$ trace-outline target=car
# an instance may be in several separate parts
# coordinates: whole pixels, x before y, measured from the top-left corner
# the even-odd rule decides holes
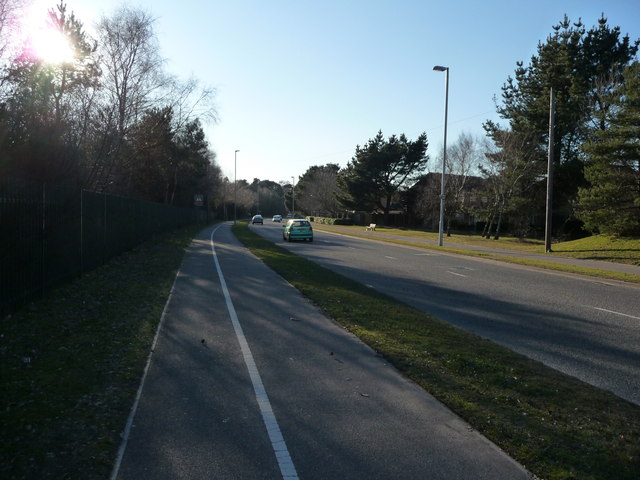
[[[251,220],[251,223],[253,224],[260,223],[258,224],[263,224],[263,217],[260,215],[254,215]]]
[[[282,222],[282,216],[280,215],[274,215],[272,219],[272,222]]]
[[[291,213],[288,213],[286,217],[288,218],[286,219],[290,219],[294,217],[293,216]]]
[[[290,242],[294,240],[306,240],[313,241],[313,229],[310,223],[307,219],[289,219],[283,227],[283,240]]]

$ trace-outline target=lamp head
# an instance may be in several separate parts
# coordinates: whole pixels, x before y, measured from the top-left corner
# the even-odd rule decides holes
[[[448,67],[440,66],[437,65],[433,67],[434,72],[435,71],[447,71],[448,69]]]

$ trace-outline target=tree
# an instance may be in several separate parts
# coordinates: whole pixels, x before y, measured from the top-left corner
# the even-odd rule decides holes
[[[447,151],[445,183],[446,190],[445,205],[445,215],[447,236],[450,236],[451,219],[456,217],[459,214],[464,214],[469,213],[469,202],[470,198],[469,181],[473,171],[479,166],[481,153],[478,148],[476,139],[469,134],[463,132],[459,135],[458,139]]]
[[[584,222],[586,228],[594,232],[619,235],[640,235],[640,63],[636,62],[624,71],[624,80],[613,92],[613,105],[606,129],[596,132],[592,140],[586,143],[583,148],[588,158],[585,174],[589,186],[580,189],[578,200],[576,204],[578,217]]]
[[[99,105],[94,116],[92,125],[94,141],[93,157],[94,161],[87,176],[92,179],[92,186],[95,190],[126,194],[130,191],[132,179],[126,175],[131,172],[126,140],[130,130],[151,108],[165,108],[167,101],[159,101],[162,97],[162,88],[168,85],[169,81],[163,70],[164,61],[160,55],[157,39],[153,28],[154,20],[148,13],[123,6],[110,17],[103,17],[98,25],[99,54],[103,75],[99,93]]]
[[[480,164],[480,171],[487,182],[486,196],[490,199],[484,213],[486,217],[486,224],[483,236],[489,237],[493,234],[495,240],[500,238],[504,216],[508,214],[511,220],[512,230],[515,235],[521,238],[529,234],[531,213],[531,199],[539,199],[543,193],[542,189],[543,185],[539,180],[544,174],[542,163],[536,161],[535,137],[524,133],[516,133],[512,131],[495,129],[493,136],[494,141],[485,145],[485,161]]]
[[[96,45],[84,32],[82,23],[70,12],[62,1],[54,10],[49,10],[47,18],[49,29],[66,40],[73,55],[57,63],[48,62],[34,51],[28,39],[23,45],[19,54],[6,68],[4,89],[5,101],[0,107],[0,129],[2,133],[0,147],[6,164],[3,169],[35,180],[64,182],[77,178],[78,148],[78,138],[82,133],[84,119],[78,116],[76,101],[78,93],[95,85],[99,74],[94,54]]]
[[[310,215],[326,215],[333,216],[338,211],[339,207],[337,197],[339,194],[338,183],[338,176],[340,169],[339,164],[328,164],[323,166],[315,166],[309,167],[305,173],[301,176],[296,187],[296,202],[300,210]]]
[[[415,141],[409,141],[403,133],[398,137],[394,135],[385,140],[381,130],[375,137],[370,139],[364,147],[356,146],[355,155],[344,170],[339,175],[338,186],[342,192],[339,199],[341,204],[350,209],[370,210],[374,208],[381,208],[388,217],[392,199],[398,192],[415,182],[425,168],[428,161],[426,150],[428,145],[426,133],[422,133]]]
[[[538,43],[537,53],[526,68],[522,62],[518,62],[514,77],[509,77],[502,89],[502,104],[497,106],[497,110],[501,117],[509,122],[508,129],[519,135],[531,136],[534,140],[532,146],[537,154],[532,160],[544,164],[548,132],[549,104],[549,91],[552,86],[556,95],[556,120],[554,154],[556,160],[554,190],[554,210],[567,220],[572,214],[571,205],[579,187],[584,184],[583,167],[584,157],[580,148],[581,144],[589,138],[593,130],[603,129],[603,123],[599,120],[609,107],[606,96],[601,95],[607,90],[605,83],[616,78],[622,67],[632,61],[638,50],[639,41],[631,42],[628,36],[622,37],[619,27],[610,28],[604,15],[599,20],[597,26],[587,30],[581,21],[572,24],[566,15],[562,22],[553,27],[554,32],[548,37],[545,43]],[[492,139],[500,133],[504,128],[487,121],[485,128]],[[544,209],[544,204],[535,206],[540,212]]]

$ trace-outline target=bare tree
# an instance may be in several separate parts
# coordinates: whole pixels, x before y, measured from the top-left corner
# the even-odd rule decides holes
[[[488,213],[488,224],[484,234],[489,238],[494,220],[496,224],[494,239],[499,239],[504,213],[511,212],[515,234],[523,237],[528,229],[528,213],[526,197],[531,194],[531,190],[536,178],[542,174],[540,170],[540,162],[536,161],[538,154],[533,146],[533,137],[506,130],[496,130],[494,137],[499,139],[499,145],[490,142],[485,145],[485,160],[480,168],[491,189],[489,195],[494,199]]]
[[[309,214],[333,214],[340,209],[336,195],[339,190],[337,179],[340,168],[338,164],[326,164],[328,165],[310,167],[300,179],[296,188],[296,202],[300,210]]]
[[[445,216],[447,227],[447,235],[450,236],[450,229],[451,219],[455,219],[457,215],[468,213],[469,209],[470,196],[469,187],[469,179],[474,171],[476,171],[481,161],[482,154],[478,147],[478,139],[462,131],[457,140],[448,150],[445,181],[446,187]]]
[[[0,60],[3,64],[10,58],[10,52],[15,40],[16,29],[19,24],[18,20],[20,12],[25,3],[25,0],[0,0]]]
[[[163,72],[164,62],[160,55],[157,38],[153,29],[155,20],[144,11],[123,6],[110,17],[103,17],[97,25],[99,46],[100,62],[103,74],[100,92],[100,104],[94,119],[95,137],[96,141],[94,155],[95,188],[101,190],[114,190],[126,194],[131,184],[125,152],[127,136],[134,125],[139,122],[145,112],[157,104],[156,99],[162,96],[162,89],[171,82]]]

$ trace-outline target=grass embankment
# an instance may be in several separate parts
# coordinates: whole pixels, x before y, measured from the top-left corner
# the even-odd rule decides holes
[[[341,226],[317,224],[314,228],[342,234],[419,248],[434,249],[441,251],[560,271],[635,283],[640,283],[640,275],[558,263],[551,260],[561,257],[636,265],[640,265],[640,239],[620,238],[599,235],[568,242],[556,243],[552,245],[553,252],[545,254],[543,241],[532,239],[522,240],[511,237],[502,237],[498,240],[485,239],[477,235],[464,235],[454,234],[450,237],[445,237],[444,247],[437,246],[438,234],[424,231],[384,227],[378,227],[377,232],[367,232],[360,226]],[[546,258],[526,258],[522,254],[543,254]],[[486,248],[491,249],[487,251],[472,250],[473,247]]]
[[[105,479],[109,476],[124,426],[136,393],[161,314],[186,248],[200,227],[163,235],[120,257],[14,314],[0,320],[0,479]]]
[[[321,308],[329,316],[355,334],[377,351],[409,378],[419,384],[535,474],[547,480],[572,479],[614,480],[637,479],[640,471],[640,407],[556,371],[477,336],[454,327],[297,256],[251,232],[239,223],[234,229],[235,234],[255,254]]]

